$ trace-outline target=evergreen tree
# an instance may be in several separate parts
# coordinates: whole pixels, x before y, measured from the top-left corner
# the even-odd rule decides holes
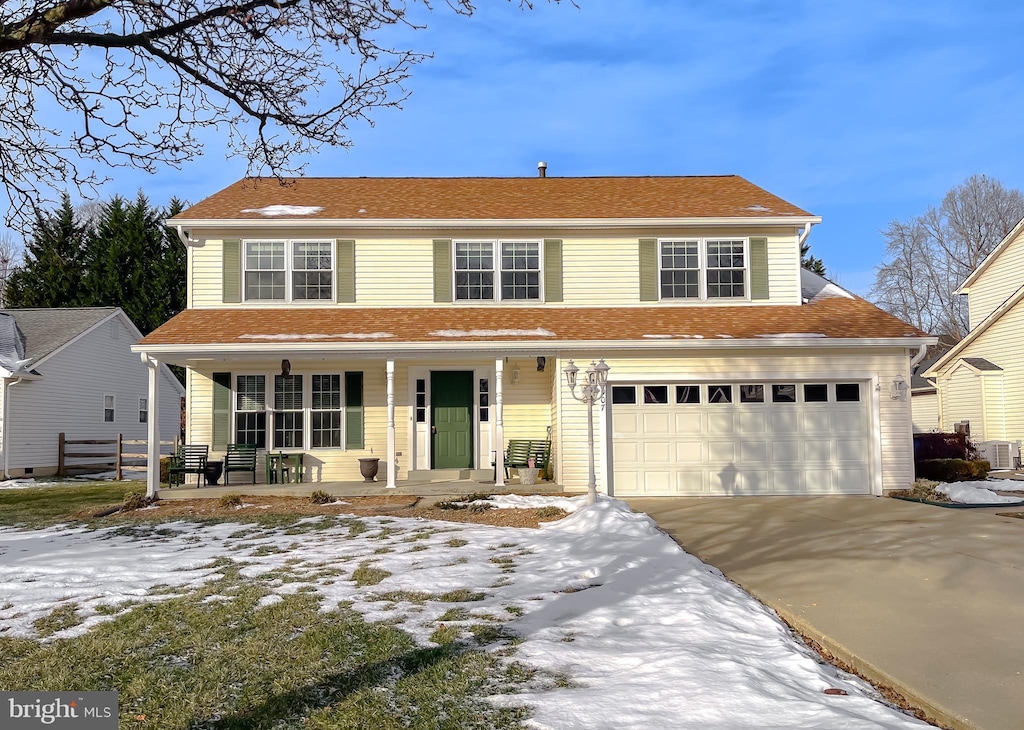
[[[806,269],[822,277],[826,277],[826,268],[822,260],[809,254],[810,245],[806,243],[801,245],[801,266]]]
[[[14,308],[39,307],[66,307],[83,306],[88,302],[82,287],[86,239],[88,235],[88,226],[81,221],[71,203],[69,195],[64,194],[59,208],[52,212],[40,212],[30,230],[23,265],[11,274],[7,289],[7,306]]]

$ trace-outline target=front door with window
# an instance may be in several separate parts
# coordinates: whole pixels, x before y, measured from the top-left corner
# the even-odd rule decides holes
[[[472,424],[473,400],[473,373],[468,371],[433,371],[431,375],[432,460],[432,469],[471,468],[473,459]]]

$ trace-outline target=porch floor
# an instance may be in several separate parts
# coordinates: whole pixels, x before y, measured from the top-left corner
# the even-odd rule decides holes
[[[550,481],[540,481],[531,485],[520,485],[517,480],[507,481],[504,487],[495,487],[494,483],[469,480],[452,481],[422,482],[399,481],[395,488],[387,488],[384,482],[365,483],[361,481],[288,483],[284,484],[246,483],[201,487],[191,484],[170,489],[161,487],[157,498],[164,500],[208,498],[218,498],[227,494],[248,494],[256,496],[308,496],[314,491],[324,491],[333,496],[344,497],[398,495],[441,497],[465,495],[473,493],[508,494],[562,494],[562,486]]]

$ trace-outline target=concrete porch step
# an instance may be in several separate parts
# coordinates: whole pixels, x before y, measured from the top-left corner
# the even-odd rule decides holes
[[[411,483],[428,483],[462,481],[494,482],[494,469],[433,469],[431,470],[409,470],[406,480]]]

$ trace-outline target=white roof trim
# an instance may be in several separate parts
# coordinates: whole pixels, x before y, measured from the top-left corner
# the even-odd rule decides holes
[[[190,238],[195,238],[195,228],[277,228],[301,229],[316,228],[410,229],[543,228],[558,228],[562,229],[653,228],[715,226],[797,226],[820,223],[821,216],[786,216],[655,218],[485,219],[365,219],[267,218],[251,219],[185,219],[173,218],[165,221],[166,225],[189,229]]]
[[[957,357],[974,341],[985,331],[989,328],[1014,306],[1024,298],[1024,284],[1018,290],[1005,301],[976,327],[967,334],[964,338],[936,360],[926,371],[920,374],[922,377],[929,378],[937,377],[940,371]]]
[[[513,341],[409,342],[384,343],[379,340],[368,342],[264,342],[248,343],[133,345],[133,352],[145,353],[158,359],[161,354],[174,355],[196,354],[201,355],[262,354],[271,356],[349,352],[354,353],[363,352],[379,355],[390,353],[465,352],[538,352],[588,350],[652,350],[731,349],[903,347],[908,348],[921,344],[937,344],[937,337],[863,338],[781,337],[766,336],[754,339],[732,339],[710,338],[705,339],[599,340],[578,341],[548,340]]]
[[[1024,218],[1022,218],[993,250],[976,268],[967,278],[954,293],[959,294],[967,293],[970,287],[978,278],[1014,239],[1024,230]]]

